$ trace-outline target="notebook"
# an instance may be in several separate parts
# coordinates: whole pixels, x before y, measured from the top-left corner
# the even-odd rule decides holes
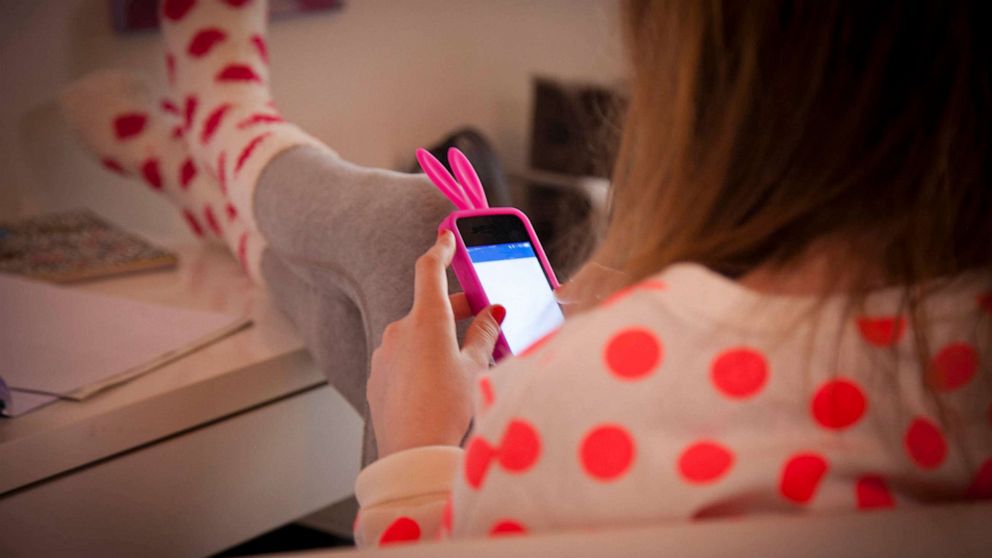
[[[139,271],[174,268],[177,262],[176,256],[108,223],[93,213],[85,210],[80,210],[40,216],[13,222],[0,223],[0,273],[12,273],[59,283],[68,283]]]

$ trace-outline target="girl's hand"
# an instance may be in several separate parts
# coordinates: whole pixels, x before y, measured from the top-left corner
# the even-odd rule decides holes
[[[471,385],[476,373],[487,368],[500,331],[499,326],[505,316],[505,309],[498,305],[488,307],[478,314],[467,330],[462,349],[458,347],[455,324],[455,313],[447,293],[446,268],[450,263],[456,247],[452,233],[443,231],[434,245],[416,261],[414,302],[410,314],[385,328],[381,345],[373,352],[367,395],[380,458],[405,449],[428,445],[458,445],[467,431],[472,415]],[[463,299],[456,298],[458,306],[463,306]],[[466,309],[458,308],[458,314],[463,315]]]

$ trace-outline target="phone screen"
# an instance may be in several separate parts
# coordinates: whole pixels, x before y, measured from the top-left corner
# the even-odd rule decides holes
[[[458,219],[457,225],[479,279],[491,303],[503,305],[508,312],[501,327],[503,335],[512,353],[517,354],[560,325],[565,319],[554,297],[550,281],[539,261],[523,223],[514,215],[494,215]]]

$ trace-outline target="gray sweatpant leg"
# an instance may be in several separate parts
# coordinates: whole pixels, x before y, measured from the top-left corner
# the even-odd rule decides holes
[[[363,465],[376,459],[376,449],[364,395],[371,352],[379,345],[384,327],[407,313],[412,303],[415,259],[433,244],[437,225],[454,208],[425,176],[361,167],[313,147],[301,146],[284,151],[266,166],[254,195],[255,216],[261,233],[268,243],[261,267],[274,300],[292,319],[316,361],[331,383],[366,420]]]

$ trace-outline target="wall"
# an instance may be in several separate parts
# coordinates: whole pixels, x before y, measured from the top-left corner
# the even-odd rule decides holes
[[[346,0],[344,11],[273,22],[269,39],[275,97],[283,113],[353,161],[366,165],[406,168],[416,147],[432,143],[457,126],[472,123],[493,139],[511,171],[525,167],[530,105],[530,75],[539,74],[612,84],[623,71],[615,22],[615,0]],[[107,173],[78,147],[62,123],[53,99],[60,88],[93,69],[116,66],[143,72],[163,84],[162,54],[156,34],[116,35],[110,29],[106,0],[3,0],[0,9],[0,219],[43,211],[86,206],[125,226],[155,238],[170,239],[187,235],[177,216],[146,188]]]

